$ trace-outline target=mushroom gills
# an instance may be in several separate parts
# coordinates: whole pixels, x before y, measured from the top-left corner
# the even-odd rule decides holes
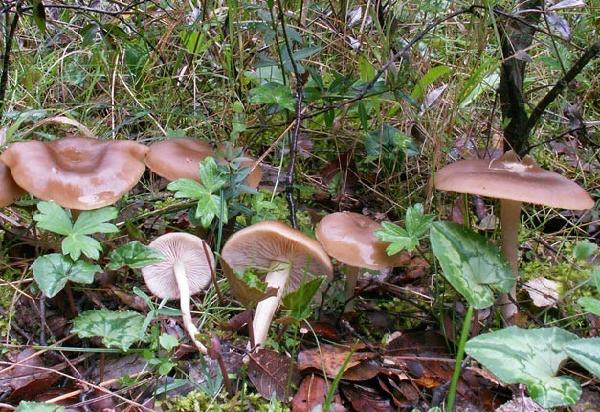
[[[263,346],[267,338],[270,325],[277,310],[290,275],[292,266],[288,263],[279,263],[269,271],[264,280],[268,288],[277,288],[277,295],[269,297],[261,301],[257,304],[253,324],[253,331],[255,347]]]

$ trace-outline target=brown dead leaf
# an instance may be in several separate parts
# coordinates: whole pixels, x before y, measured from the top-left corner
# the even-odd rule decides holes
[[[319,348],[311,349],[300,352],[298,356],[298,367],[300,370],[313,369],[324,371],[327,377],[334,378],[352,351],[347,348],[324,344]],[[376,354],[369,352],[353,352],[346,366],[346,371],[362,363],[367,360],[375,358]]]
[[[341,391],[346,398],[350,401],[354,410],[358,411],[381,412],[393,411],[394,409],[389,399],[384,398],[379,392],[371,388],[359,385],[341,385]]]
[[[327,392],[327,384],[323,378],[314,374],[310,374],[303,379],[297,392],[292,401],[292,412],[311,412],[313,408],[324,403]]]
[[[42,380],[47,377],[52,373],[38,369],[44,366],[42,360],[39,356],[31,357],[37,352],[29,347],[20,352],[8,354],[8,358],[14,363],[19,365],[0,375],[0,382],[2,382],[2,386],[7,386],[14,391],[24,387],[38,380]]]
[[[346,369],[341,379],[352,381],[363,381],[368,380],[373,378],[380,372],[381,368],[380,364],[378,362],[371,360],[366,361],[362,362],[356,366]]]
[[[147,310],[147,306],[144,300],[140,297],[136,295],[129,294],[118,289],[113,287],[112,291],[117,298],[124,304],[133,309],[139,311],[144,312]]]
[[[255,353],[250,355],[250,359],[248,371],[248,376],[260,394],[266,399],[270,399],[274,392],[278,400],[283,401],[287,401],[290,394],[290,386],[297,384],[299,377],[298,370],[291,358],[272,350],[262,349]]]

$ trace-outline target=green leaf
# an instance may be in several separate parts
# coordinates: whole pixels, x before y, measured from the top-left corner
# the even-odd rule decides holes
[[[46,30],[46,16],[44,4],[43,5],[42,0],[29,0],[29,2],[32,6],[32,16],[35,23],[38,27],[43,34]]]
[[[596,244],[586,240],[584,241],[580,241],[576,243],[573,249],[573,255],[577,261],[585,261],[592,257],[598,248]]]
[[[299,322],[306,319],[311,315],[311,302],[325,280],[325,277],[317,277],[304,283],[296,290],[284,296],[282,300],[284,305],[290,311],[289,315]]]
[[[235,276],[240,280],[246,284],[249,288],[257,290],[260,294],[266,292],[267,288],[267,284],[261,280],[260,275],[255,272],[254,269],[250,268],[243,272],[235,272]]]
[[[597,316],[600,316],[600,300],[590,297],[582,297],[578,299],[577,303],[581,306],[582,306],[585,311],[593,314]]]
[[[495,300],[494,291],[508,293],[516,281],[506,260],[497,247],[489,242],[483,237],[461,225],[448,222],[436,222],[431,225],[430,237],[433,253],[440,263],[444,276],[461,295],[476,309],[483,309],[493,305]]]
[[[51,298],[61,291],[69,280],[76,283],[89,284],[94,281],[94,275],[101,270],[100,266],[84,261],[73,261],[68,257],[58,253],[37,257],[32,266],[33,276],[38,286],[45,296]]]
[[[420,79],[414,87],[411,96],[413,99],[417,100],[421,99],[424,95],[427,89],[427,87],[434,83],[437,79],[451,71],[450,68],[446,66],[441,65],[433,67],[426,72],[424,76]]]
[[[73,228],[70,216],[69,216],[65,210],[56,203],[52,201],[42,201],[37,203],[37,208],[39,212],[33,215],[33,219],[37,222],[37,227],[46,230],[62,235],[67,236],[72,232]]]
[[[218,165],[213,157],[208,157],[199,162],[199,172],[200,180],[203,186],[211,193],[213,193],[220,189],[226,184],[227,180],[226,178],[219,169]]]
[[[168,184],[167,189],[171,191],[175,192],[175,198],[180,198],[197,199],[201,198],[206,191],[203,185],[200,183],[191,179],[182,178],[174,181]]]
[[[149,265],[160,262],[164,260],[164,256],[154,249],[145,245],[138,241],[133,241],[120,246],[111,252],[109,256],[110,261],[107,266],[110,270],[117,270],[124,266],[127,266],[131,268],[142,268]]]
[[[161,346],[162,347],[169,352],[180,344],[176,337],[170,334],[162,333],[159,338],[159,342]]]
[[[387,255],[392,255],[404,250],[412,251],[416,248],[420,240],[426,233],[429,229],[433,220],[433,216],[424,214],[424,209],[422,204],[415,204],[407,209],[405,217],[405,229],[390,222],[383,222],[381,229],[375,232],[375,236],[380,240],[391,243],[386,249]]]
[[[581,387],[575,380],[564,376],[559,377],[555,376],[564,361],[569,357],[565,349],[568,344],[577,340],[577,336],[560,328],[524,329],[515,326],[478,336],[468,341],[465,347],[465,352],[475,359],[505,383],[510,384],[521,383],[527,385],[529,393],[533,400],[545,408],[550,408],[575,404],[581,395]]]
[[[296,100],[287,86],[273,82],[269,82],[254,88],[250,92],[250,97],[249,101],[252,103],[265,104],[276,104],[283,108],[293,112],[295,111]]]
[[[117,217],[117,210],[113,207],[108,207],[90,211],[82,211],[74,225],[66,211],[54,202],[48,201],[42,201],[37,204],[38,212],[33,217],[39,228],[44,229],[65,236],[61,245],[63,254],[70,255],[73,260],[77,260],[82,253],[86,256],[92,259],[98,259],[102,246],[98,241],[87,235],[95,233],[113,233],[119,231],[116,226],[106,222]]]
[[[591,373],[597,378],[600,378],[600,340],[599,336],[594,338],[584,338],[573,341],[566,345],[565,350],[570,357]]]
[[[82,312],[74,321],[73,332],[82,338],[87,338],[96,336],[101,337],[104,345],[108,347],[116,347],[124,351],[128,350],[130,346],[137,342],[145,340],[143,327],[144,321],[144,316],[137,312],[133,311],[112,311],[105,309],[93,310]]]
[[[21,401],[18,406],[15,410],[15,412],[65,412],[65,408],[61,406],[56,405],[47,403],[36,402],[30,401]]]
[[[592,268],[592,271],[590,279],[592,284],[595,285],[597,291],[600,295],[600,266],[596,266]]]

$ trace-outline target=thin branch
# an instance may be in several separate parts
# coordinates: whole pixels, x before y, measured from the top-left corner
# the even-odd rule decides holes
[[[530,115],[527,121],[525,130],[527,135],[531,132],[538,122],[546,109],[578,74],[582,71],[589,62],[600,55],[600,38],[598,38],[595,43],[588,47],[583,54],[571,68],[554,86],[543,98],[534,109]]]
[[[289,148],[290,156],[288,168],[286,176],[286,197],[290,214],[289,218],[293,228],[297,228],[296,207],[294,197],[294,178],[298,137],[303,116],[302,111],[303,89],[303,81],[300,76],[299,68],[293,56],[293,51],[287,35],[282,5],[281,0],[277,0],[278,16],[282,29],[282,33],[287,52],[292,66],[296,82],[295,86],[296,92],[295,123],[290,137]]]
[[[16,10],[13,17],[10,28],[5,39],[4,61],[3,64],[2,74],[0,78],[0,118],[2,117],[3,109],[5,101],[6,90],[8,79],[8,74],[10,67],[10,56],[14,35],[18,24],[19,18],[19,12],[20,11]],[[8,13],[7,15],[7,21],[8,19]]]

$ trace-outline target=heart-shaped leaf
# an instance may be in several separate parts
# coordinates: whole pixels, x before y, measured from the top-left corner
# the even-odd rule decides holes
[[[575,404],[581,395],[581,386],[574,380],[565,376],[555,377],[562,364],[569,356],[565,349],[570,344],[578,340],[578,336],[559,328],[523,329],[516,327],[510,327],[498,331],[481,335],[474,338],[467,342],[465,352],[475,359],[502,381],[508,384],[521,383],[527,385],[530,395],[537,403],[546,408],[550,408]]]
[[[34,279],[42,292],[48,297],[51,298],[61,291],[69,280],[78,283],[89,284],[94,281],[94,275],[101,270],[100,266],[84,261],[74,261],[67,256],[57,253],[37,257],[32,266]]]
[[[141,268],[164,260],[164,256],[156,250],[145,245],[138,241],[133,241],[120,246],[111,252],[109,256],[110,261],[107,266],[110,270],[116,270],[124,266],[127,266],[131,268]]]
[[[579,339],[574,341],[565,346],[565,350],[569,356],[598,378],[600,378],[600,338],[596,337],[597,338]]]
[[[490,243],[483,237],[461,225],[448,222],[436,222],[431,225],[430,235],[432,250],[442,268],[444,276],[461,295],[476,309],[483,309],[493,305],[495,300],[494,291],[507,293],[511,289],[515,279],[507,262],[496,246]]]
[[[133,311],[112,311],[105,309],[92,310],[81,313],[74,321],[73,332],[82,338],[87,338],[96,336],[101,337],[104,345],[108,347],[117,347],[126,352],[132,344],[145,339],[144,332],[144,316],[137,312]]]

